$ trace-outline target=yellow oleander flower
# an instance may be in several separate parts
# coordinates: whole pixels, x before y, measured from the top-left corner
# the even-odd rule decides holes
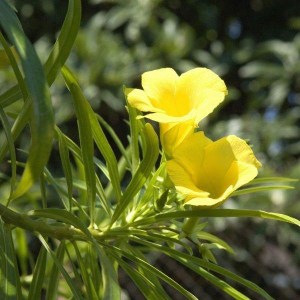
[[[151,112],[144,116],[160,123],[172,123],[193,122],[195,128],[198,123],[211,112],[217,105],[223,101],[227,91],[226,85],[220,77],[210,70],[205,68],[196,68],[186,72],[179,76],[172,68],[163,68],[157,70],[146,72],[142,75],[142,84],[143,90],[139,89],[128,90],[127,98],[130,105],[144,112]]]
[[[203,132],[197,132],[187,137],[174,151],[172,160],[167,161],[167,172],[176,189],[185,197],[185,204],[206,207],[213,207],[218,206],[228,198],[233,191],[255,178],[261,165],[255,156],[252,150],[244,140],[232,135],[222,138],[214,142],[207,138]]]

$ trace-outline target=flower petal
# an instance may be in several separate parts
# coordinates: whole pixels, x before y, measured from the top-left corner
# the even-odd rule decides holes
[[[186,197],[208,197],[210,194],[197,188],[194,183],[190,175],[185,168],[182,167],[177,161],[173,160],[168,160],[166,164],[167,171],[169,175],[177,190],[181,193]]]
[[[150,120],[156,121],[160,123],[178,123],[190,121],[195,119],[196,111],[192,110],[194,111],[190,111],[189,114],[188,114],[181,116],[174,116],[167,114],[169,113],[162,112],[152,113],[145,115],[145,118],[152,119]]]
[[[166,112],[171,115],[173,115],[174,107],[174,98],[176,90],[176,85],[179,77],[175,71],[171,68],[164,68],[160,69],[142,73],[142,86],[145,92],[150,99],[152,103],[153,107],[155,107]]]
[[[206,137],[202,131],[199,131],[187,137],[178,147],[174,149],[173,154],[173,158],[185,169],[190,173],[195,183],[197,182],[197,179],[200,173],[201,174],[203,169],[204,151],[205,147],[213,142],[210,139]]]
[[[179,146],[182,142],[184,140],[190,135],[194,133],[194,121],[192,120],[190,121],[179,123],[160,123],[160,138],[164,151],[167,155],[167,156],[171,158],[173,156],[173,152],[175,148]]]
[[[205,68],[195,68],[181,75],[178,81],[176,95],[176,99],[180,99],[182,103],[182,110],[185,110],[186,112],[192,108],[196,109],[198,113],[197,112],[196,124],[200,121],[210,113],[211,113],[216,106],[223,101],[228,92],[225,84],[223,80],[216,74],[210,70]],[[189,107],[188,108],[184,102],[188,103]]]
[[[153,112],[162,112],[162,110],[161,110],[156,107],[154,107],[144,91],[139,89],[127,89],[126,88],[125,93],[127,96],[128,103],[133,107],[134,107],[141,111],[146,112],[150,111]]]
[[[230,135],[226,137],[227,140],[230,144],[234,155],[237,161],[241,161],[251,165],[253,165],[258,168],[262,166],[260,162],[257,160],[250,146],[243,140],[234,135]]]

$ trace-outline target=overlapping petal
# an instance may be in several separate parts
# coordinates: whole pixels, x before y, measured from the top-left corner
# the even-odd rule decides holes
[[[231,136],[225,137],[215,142],[213,142],[204,135],[203,132],[197,132],[186,138],[175,150],[173,154],[173,159],[167,162],[167,171],[177,190],[185,196],[185,204],[208,207],[212,207],[220,205],[235,190],[255,178],[261,165],[254,155],[252,150],[245,141],[235,136]]]
[[[160,123],[160,138],[162,146],[167,157],[169,158],[173,157],[173,153],[174,151],[182,142],[185,139],[190,135],[194,133],[195,128],[194,127],[194,122],[190,120],[189,121],[181,123]]]

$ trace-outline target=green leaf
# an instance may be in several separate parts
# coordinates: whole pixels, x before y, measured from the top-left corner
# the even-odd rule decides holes
[[[136,211],[140,211],[139,210],[142,206],[146,204],[147,205],[148,203],[153,201],[153,196],[157,188],[155,185],[157,182],[158,177],[165,169],[165,163],[162,163],[153,175],[149,183],[145,192],[142,196],[140,200],[137,208]],[[154,204],[157,210],[159,210],[163,208],[165,203],[164,204],[165,199],[163,197],[168,195],[168,188]]]
[[[100,123],[105,129],[109,134],[115,143],[122,155],[126,161],[127,162],[127,166],[129,167],[131,166],[131,162],[129,157],[128,152],[124,147],[121,141],[113,129],[101,116],[97,115],[96,115],[98,120]]]
[[[8,120],[4,111],[0,105],[0,120],[2,124],[6,137],[10,155],[11,166],[12,168],[11,181],[10,198],[13,193],[15,187],[16,181],[16,167],[17,169],[16,160],[16,155],[13,138],[11,134],[11,132]]]
[[[5,0],[0,0],[0,23],[4,31],[7,35],[9,39],[16,48],[22,64],[25,80],[29,95],[32,100],[33,111],[32,109],[31,131],[32,141],[27,162],[19,184],[16,189],[12,197],[16,198],[22,195],[29,190],[32,185],[39,177],[44,167],[48,160],[52,146],[52,141],[54,133],[54,118],[50,98],[49,88],[46,81],[41,63],[33,47],[25,35],[19,22],[14,12]]]
[[[67,13],[62,27],[60,33],[44,66],[48,84],[51,85],[54,81],[61,68],[65,63],[69,55],[74,43],[79,29],[81,18],[81,0],[70,0]],[[18,85],[11,88],[0,96],[0,104],[5,107],[13,103],[17,100],[21,98],[21,93]]]
[[[154,290],[152,294],[154,294],[159,295],[159,299],[170,299],[166,292],[163,288],[159,279],[157,276],[147,271],[140,267],[136,270],[140,275],[141,276],[146,276],[146,277],[152,284],[155,288],[155,293]],[[144,254],[137,247],[133,246],[134,247],[129,246],[127,242],[123,244],[125,245],[121,245],[122,249],[125,249],[135,256],[139,258],[144,261],[146,261],[146,258]]]
[[[58,128],[56,128],[56,132],[58,136],[58,141],[60,158],[61,158],[62,165],[66,180],[67,185],[69,204],[69,208],[71,212],[72,207],[72,203],[73,183],[72,170],[70,160],[68,148],[65,140],[64,135]]]
[[[2,49],[0,49],[0,69],[2,69],[7,68],[11,66],[11,61],[8,55],[6,50]],[[17,53],[15,49],[15,47],[10,47],[10,50],[14,57],[17,59]]]
[[[4,224],[0,219],[0,299],[7,300],[16,300],[14,299],[20,300],[22,299],[20,279],[20,276],[16,259],[16,255],[15,253],[11,230],[9,226]]]
[[[105,250],[100,247],[96,247],[99,253],[99,258],[101,265],[103,289],[102,292],[101,299],[106,300],[114,300],[121,299],[121,291],[120,286],[118,282],[118,275],[117,268],[115,268],[114,264],[110,258],[106,254]]]
[[[46,249],[42,247],[39,252],[39,254],[37,260],[35,264],[34,270],[28,296],[28,299],[37,300],[38,300],[42,298],[41,293],[43,287],[46,268],[47,257],[47,253]]]
[[[49,279],[46,291],[46,300],[55,300],[59,297],[57,297],[59,278],[60,275],[59,270],[55,263],[53,263],[50,273]],[[57,262],[61,264],[62,266],[65,253],[65,243],[63,240],[59,245],[57,249],[55,254],[57,259]]]
[[[76,39],[78,32],[80,28],[81,16],[81,0],[70,0],[69,2],[68,9],[63,25],[61,29],[60,34],[45,64],[45,72],[47,76],[47,80],[50,85],[54,82],[61,69],[64,65],[72,49]]]
[[[227,251],[232,254],[235,254],[234,251],[231,246],[229,246],[226,242],[214,235],[207,232],[202,231],[198,232],[196,231],[195,233],[197,237],[198,238],[202,240],[207,240],[214,243],[218,244],[219,246]]]
[[[102,273],[98,263],[94,263],[98,260],[99,253],[96,248],[97,247],[98,249],[99,245],[98,244],[93,242],[86,245],[85,244],[86,248],[85,262],[89,269],[89,273],[92,280],[93,283],[94,281],[96,291],[99,297],[101,290],[102,286],[98,283],[101,283]]]
[[[148,123],[144,127],[144,132],[146,139],[147,147],[145,152],[144,157],[132,179],[124,193],[119,204],[117,206],[114,215],[113,214],[111,225],[115,222],[124,211],[134,197],[141,189],[147,180],[154,166],[158,156],[159,152],[159,148],[158,139],[156,134],[152,126]]]
[[[168,297],[169,296],[164,293],[163,295],[157,288],[156,284],[150,280],[149,279],[149,273],[145,274],[144,274],[139,270],[136,269],[129,264],[125,262],[120,258],[119,259],[116,255],[116,258],[118,258],[118,262],[121,268],[126,272],[136,285],[144,296],[145,296],[145,299],[154,300],[160,299],[163,300],[167,299],[168,300],[172,298]]]
[[[29,212],[28,215],[43,218],[47,218],[60,221],[67,224],[71,225],[85,233],[88,238],[90,235],[90,233],[86,226],[84,225],[80,219],[68,211],[67,210],[52,208],[43,208],[45,209],[40,209],[34,210]]]
[[[207,261],[185,253],[183,253],[177,250],[169,248],[153,242],[146,241],[136,237],[131,236],[130,238],[135,242],[142,244],[153,250],[155,250],[165,254],[169,256],[190,268],[194,271],[200,274],[202,277],[202,274],[205,276],[207,275],[206,273],[199,273],[199,268],[203,269],[204,268],[217,273],[229,279],[233,280],[246,287],[254,291],[265,298],[265,299],[272,300],[273,298],[261,288],[252,282],[248,280],[243,278],[227,269]],[[221,288],[225,286],[222,283],[220,287]]]
[[[48,83],[50,86],[55,79],[55,78],[68,57],[73,46],[79,28],[81,16],[81,0],[70,0],[66,17],[57,40],[49,56],[45,65],[45,71]],[[31,104],[30,98],[25,104],[14,125],[12,129],[12,135],[14,139],[16,139],[27,123],[30,117],[31,111],[30,112]],[[13,103],[17,100],[21,98],[21,93],[19,85],[13,87],[1,95],[0,96],[0,106],[5,107]],[[0,149],[0,162],[7,151],[7,144],[4,142]]]
[[[81,256],[81,254],[76,242],[73,242],[72,244],[75,250],[76,256],[76,260],[79,266],[80,272],[84,285],[86,289],[87,294],[87,298],[95,300],[100,299],[97,294],[96,291],[93,280],[92,279],[88,271],[88,268],[91,266],[88,266]]]
[[[54,253],[50,248],[45,239],[40,235],[39,234],[39,238],[44,247],[51,256],[55,264],[66,281],[69,287],[72,292],[72,297],[77,300],[83,300],[84,298],[79,294],[78,289],[78,288],[71,278],[67,272],[64,268],[62,264],[57,258]]]
[[[32,102],[29,98],[28,101],[25,102],[23,107],[21,111],[16,118],[16,119],[12,127],[11,132],[12,136],[14,140],[18,137],[26,125],[29,121],[30,117],[30,110]],[[0,149],[0,161],[3,159],[6,154],[8,147],[8,146],[7,142],[4,142]]]
[[[133,262],[138,266],[142,268],[147,272],[151,272],[150,273],[164,281],[175,289],[188,299],[191,299],[196,300],[197,298],[171,278],[147,262],[131,254],[116,247],[106,245],[107,248],[108,246],[111,250],[110,254],[114,254],[114,256],[122,254],[121,255],[127,258]]]
[[[166,213],[158,214],[152,217],[142,219],[137,221],[130,224],[132,226],[151,224],[153,224],[156,222],[166,221],[179,218],[200,217],[222,217],[220,218],[229,217],[255,217],[280,221],[290,223],[295,225],[300,226],[300,221],[292,217],[288,216],[284,214],[269,212],[258,210],[254,210],[224,209],[212,209],[208,210],[201,210],[181,211]]]
[[[128,102],[127,103],[127,108],[129,116],[130,128],[130,144],[132,148],[132,165],[131,163],[132,169],[132,173],[133,175],[136,171],[138,167],[140,158],[139,155],[139,144],[138,140],[139,136],[139,128],[138,124],[139,120],[137,120],[138,113],[137,109],[134,108],[130,106]]]
[[[91,224],[94,224],[95,210],[96,186],[96,180],[94,164],[93,159],[94,150],[92,130],[89,113],[89,108],[86,100],[73,74],[67,67],[62,67],[62,73],[66,83],[73,97],[75,110],[78,123],[79,134],[82,157],[84,167],[85,177],[87,188],[87,196],[90,212]]]
[[[118,262],[120,266],[128,275],[130,277],[141,292],[144,295],[145,299],[151,300],[162,299],[167,299],[169,298],[164,298],[160,295],[156,289],[156,286],[143,274],[138,270],[134,268],[129,264],[125,262],[120,258],[119,258]]]
[[[120,178],[119,176],[117,159],[97,119],[97,117],[90,106],[87,102],[87,108],[91,124],[94,139],[97,146],[104,158],[105,159],[108,170],[110,176],[110,180],[117,200],[119,202],[121,198]]]
[[[246,188],[240,189],[232,193],[231,196],[234,196],[247,194],[251,194],[253,193],[266,191],[275,190],[280,189],[278,190],[289,189],[293,189],[295,188],[291,186],[275,185],[272,185],[268,186],[259,186],[248,188]]]
[[[194,271],[213,284],[225,293],[226,293],[231,296],[235,299],[242,300],[250,300],[250,298],[240,292],[224,281],[212,274],[206,270],[198,266],[194,265],[193,264],[181,261],[183,264],[187,266]]]
[[[259,177],[261,178],[256,178],[254,179],[246,185],[261,183],[262,183],[271,182],[269,183],[276,182],[296,182],[300,180],[286,177]]]
[[[147,230],[133,230],[130,232],[136,236],[144,237],[143,238],[145,239],[155,241],[161,241],[162,243],[167,242],[174,245],[176,244],[180,246],[184,249],[189,253],[192,254],[193,252],[192,248],[186,243],[176,238],[170,237],[165,233],[161,234],[153,232],[151,232],[155,230],[150,228]],[[167,230],[167,228],[160,228],[161,230],[163,229]]]
[[[29,255],[28,242],[26,236],[26,231],[20,228],[17,227],[14,229],[15,239],[17,241],[18,245],[15,250],[18,260],[20,267],[20,273],[23,275],[27,275],[28,269],[28,264],[27,266],[28,261],[27,260]]]
[[[10,63],[15,75],[19,85],[24,101],[28,96],[28,93],[26,85],[21,72],[18,65],[16,58],[17,54],[14,50],[14,53],[9,46],[6,41],[4,37],[0,31],[0,42],[3,46],[8,58],[9,58]],[[14,46],[12,49],[15,49]]]

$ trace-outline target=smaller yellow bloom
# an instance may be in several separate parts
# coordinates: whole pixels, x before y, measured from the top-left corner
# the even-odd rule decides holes
[[[214,142],[207,138],[203,132],[197,132],[187,137],[174,151],[172,160],[167,161],[167,172],[176,189],[185,197],[185,204],[206,207],[213,207],[218,206],[228,198],[231,193],[243,185],[249,182],[256,177],[260,163],[256,158],[252,150],[244,140],[232,135],[225,137]]]
[[[214,108],[222,102],[227,93],[227,89],[224,83],[217,74],[206,68],[196,68],[186,72],[179,76],[172,68],[163,68],[147,72],[142,75],[142,84],[143,90],[139,89],[128,90],[127,94],[127,98],[130,105],[144,112],[151,112],[144,116],[160,123],[179,123],[192,121],[195,128],[201,120],[214,110]]]
[[[186,121],[188,122],[180,123],[160,123],[160,138],[163,150],[168,158],[172,158],[173,157],[173,153],[175,150],[182,142],[184,140],[189,136],[194,133],[195,129],[193,121]]]

